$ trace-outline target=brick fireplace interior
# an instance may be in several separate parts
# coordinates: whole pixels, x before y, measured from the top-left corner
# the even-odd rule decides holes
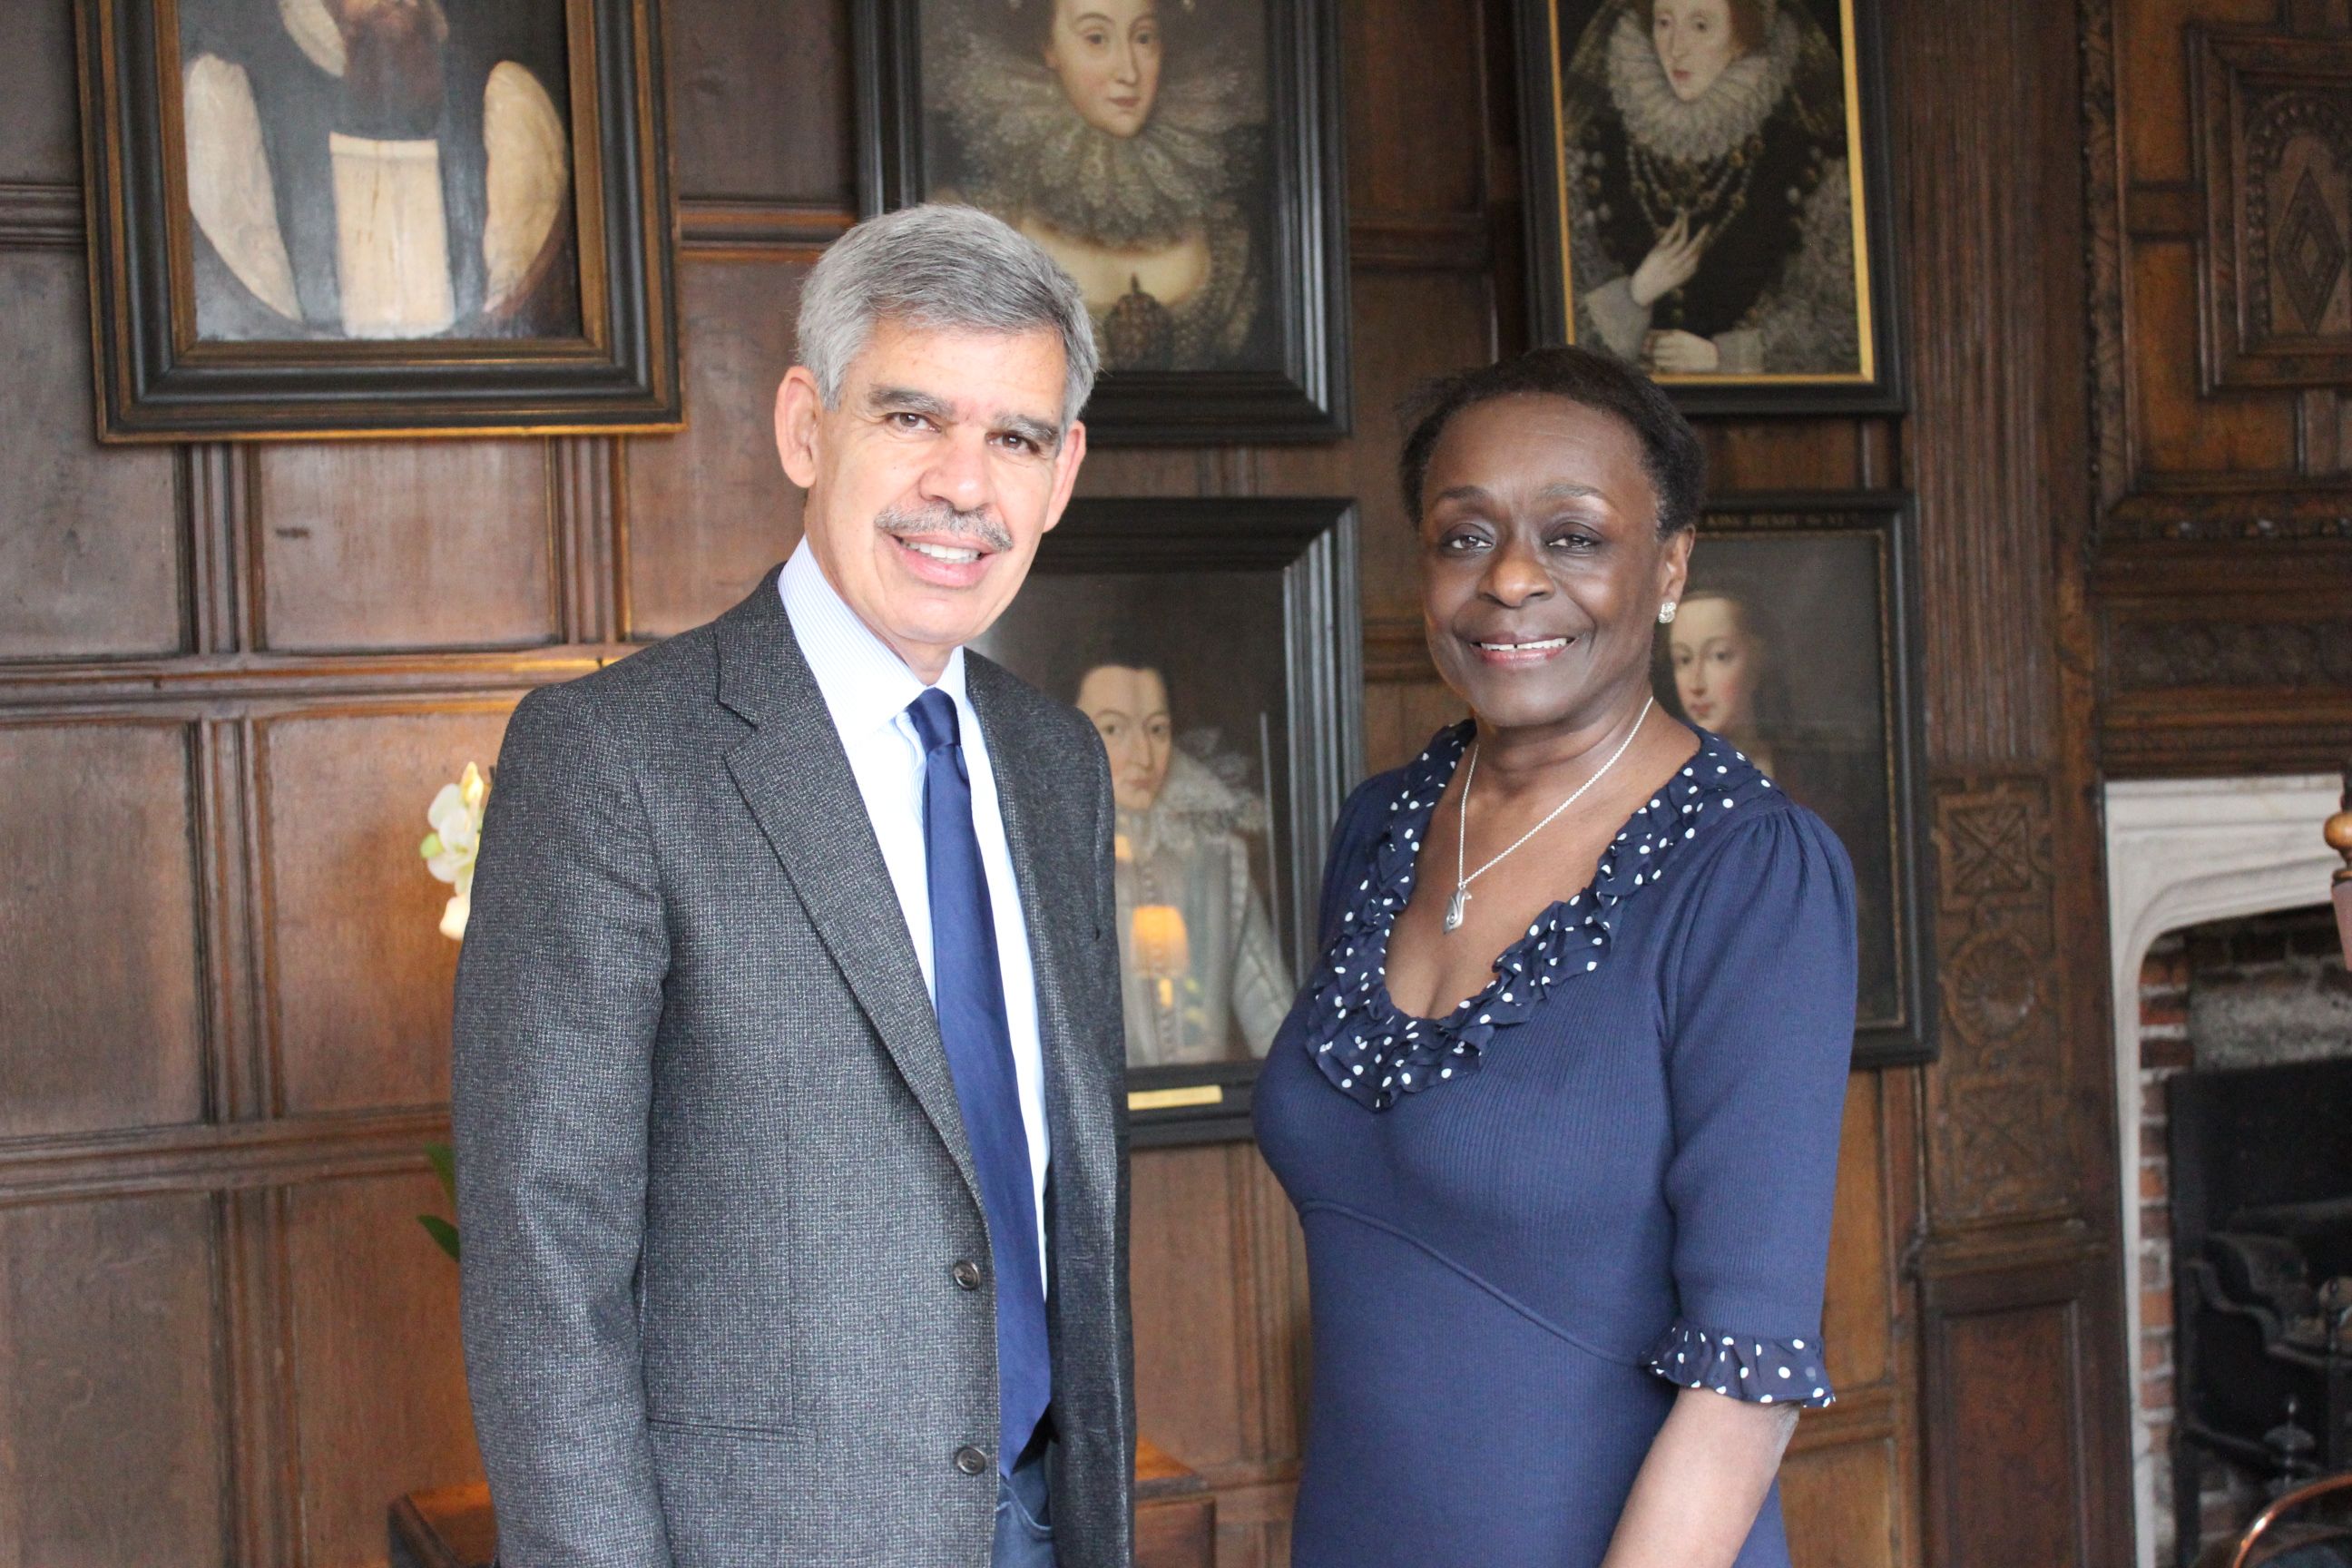
[[[2210,922],[2166,934],[2153,943],[2141,967],[2138,998],[2140,1071],[2139,1405],[2153,1455],[2155,1562],[2178,1562],[2173,1457],[2177,1433],[2174,1259],[2172,1244],[2173,1151],[2167,1110],[2167,1081],[2187,1072],[2352,1058],[2352,980],[2347,977],[2331,909],[2319,907]],[[2224,1539],[2248,1524],[2263,1501],[2264,1477],[2252,1468],[2204,1455],[2199,1466],[2202,1541]],[[2311,1107],[2313,1115],[2352,1115],[2352,1106]]]

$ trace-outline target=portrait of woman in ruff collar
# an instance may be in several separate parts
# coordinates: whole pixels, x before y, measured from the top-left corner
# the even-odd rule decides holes
[[[1241,0],[929,0],[921,7],[926,89],[925,140],[931,198],[965,201],[1006,219],[1041,244],[1079,281],[1093,312],[1107,369],[1118,372],[1261,369],[1281,363],[1266,296],[1265,60],[1253,40],[1264,19]]]
[[[1552,7],[1559,225],[1570,339],[1606,349],[1663,378],[1868,380],[1874,374],[1866,235],[1856,129],[1851,0],[1565,0]]]

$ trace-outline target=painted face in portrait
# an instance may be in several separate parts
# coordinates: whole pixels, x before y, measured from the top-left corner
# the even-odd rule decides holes
[[[1701,98],[1729,66],[1748,51],[1731,0],[1655,0],[1652,7],[1652,36],[1661,65],[1675,95],[1685,103]]]
[[[1658,605],[1679,595],[1692,540],[1686,530],[1661,539],[1657,527],[1658,500],[1635,431],[1615,416],[1556,396],[1521,395],[1493,399],[1455,415],[1433,449],[1423,484],[1423,589],[1424,629],[1438,674],[1485,722],[1505,729],[1586,724],[1647,684]]]
[[[1084,426],[1063,428],[1066,361],[1058,336],[1045,330],[1018,335],[919,328],[885,318],[846,370],[837,407],[824,407],[806,367],[793,367],[779,390],[776,409],[778,447],[788,477],[810,492],[803,521],[808,543],[830,584],[864,622],[923,679],[935,679],[952,651],[991,626],[1021,587],[1043,535],[1060,521],[1085,450]]]
[[[1765,671],[1768,650],[1747,625],[1741,602],[1731,596],[1701,593],[1684,600],[1670,628],[1669,645],[1677,694],[1685,713],[1697,724],[1725,735],[1738,736],[1752,731],[1757,723],[1756,697]]]
[[[1075,704],[1095,722],[1107,749],[1118,807],[1129,812],[1147,812],[1156,801],[1168,774],[1172,745],[1172,724],[1164,680],[1157,669],[1105,664],[1088,671],[1080,683]]]
[[[1105,133],[1122,138],[1134,137],[1149,122],[1159,89],[1162,56],[1162,37],[1155,0],[1055,0],[1054,22],[1044,56],[1080,117]]]

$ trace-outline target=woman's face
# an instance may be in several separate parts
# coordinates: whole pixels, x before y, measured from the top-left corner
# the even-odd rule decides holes
[[[1163,785],[1170,763],[1172,729],[1164,681],[1158,670],[1106,664],[1088,671],[1080,683],[1076,705],[1092,720],[1103,740],[1108,753],[1117,804],[1122,809],[1138,813],[1150,809]]]
[[[1652,35],[1658,57],[1674,93],[1683,101],[1692,101],[1702,96],[1724,71],[1744,53],[1733,23],[1728,0],[1654,0]]]
[[[1744,626],[1738,602],[1727,597],[1703,596],[1685,601],[1670,628],[1669,645],[1678,698],[1693,722],[1727,735],[1745,734],[1755,726],[1755,696],[1764,672],[1765,648]]]
[[[1161,64],[1161,37],[1154,0],[1057,0],[1052,31],[1044,61],[1057,75],[1071,103],[1086,121],[1112,135],[1123,138],[1135,136],[1149,121],[1156,96]]]
[[[1615,416],[1553,395],[1517,395],[1487,401],[1454,416],[1433,451],[1423,488],[1422,580],[1425,634],[1438,673],[1487,726],[1499,729],[1579,728],[1604,721],[1646,689],[1656,614],[1663,600],[1679,595],[1690,547],[1688,530],[1661,540],[1656,530],[1657,500],[1635,432]]]

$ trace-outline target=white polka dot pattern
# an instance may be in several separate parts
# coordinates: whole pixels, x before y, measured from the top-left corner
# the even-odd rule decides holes
[[[1390,998],[1384,984],[1388,938],[1414,886],[1416,863],[1427,826],[1475,731],[1467,721],[1441,733],[1409,768],[1336,935],[1325,951],[1307,1005],[1305,1045],[1326,1079],[1371,1111],[1386,1110],[1402,1097],[1474,1072],[1495,1035],[1534,1016],[1551,987],[1600,971],[1623,900],[1659,884],[1671,854],[1721,819],[1716,811],[1772,789],[1770,782],[1721,738],[1701,731],[1701,751],[1643,807],[1637,809],[1602,855],[1588,888],[1545,910],[1496,962],[1494,981],[1442,1019],[1424,1019],[1402,1013]]]
[[[1751,1403],[1792,1405],[1806,1408],[1823,1408],[1835,1402],[1817,1342],[1805,1339],[1778,1341],[1710,1331],[1678,1320],[1654,1345],[1645,1361],[1651,1370],[1679,1386],[1706,1390]]]

